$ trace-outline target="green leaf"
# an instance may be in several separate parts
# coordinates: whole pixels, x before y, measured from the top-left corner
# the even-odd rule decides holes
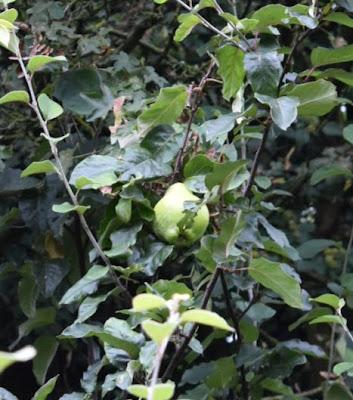
[[[86,297],[80,305],[79,309],[78,310],[78,316],[75,322],[76,323],[80,323],[84,322],[93,315],[94,315],[97,310],[97,309],[100,304],[105,302],[108,298],[110,296],[117,291],[117,289],[113,289],[113,290],[99,296],[93,297]]]
[[[55,337],[51,336],[41,336],[35,341],[34,346],[37,351],[37,355],[33,361],[33,372],[39,385],[43,385],[44,384],[48,369],[52,362],[56,353],[58,347],[58,343]]]
[[[153,1],[157,4],[164,4],[168,2],[170,0],[155,0]]]
[[[310,300],[319,303],[328,305],[332,307],[337,310],[341,308],[341,301],[339,297],[333,294],[324,294]]]
[[[346,71],[342,69],[336,68],[329,68],[329,69],[322,71],[317,71],[313,73],[313,77],[314,76],[318,78],[331,78],[337,80],[346,84],[346,85],[353,86],[353,73],[351,72]]]
[[[45,94],[41,94],[38,98],[38,102],[40,110],[45,120],[50,120],[54,119],[58,117],[63,113],[63,109],[59,104],[52,100]]]
[[[167,306],[166,302],[162,297],[155,295],[146,293],[144,294],[140,294],[134,297],[133,300],[133,310],[136,312],[147,311],[153,309],[166,308]]]
[[[302,309],[303,305],[301,297],[301,289],[298,281],[292,276],[294,275],[288,273],[288,269],[285,268],[285,264],[281,264],[276,262],[272,262],[262,257],[252,261],[249,267],[249,274],[253,279],[262,285],[278,294],[283,300],[287,304],[292,307]]]
[[[351,1],[352,0],[336,0],[335,2],[338,6],[342,7],[348,11],[351,12],[353,12],[353,5]]]
[[[234,97],[240,88],[243,82],[245,74],[244,65],[244,53],[239,49],[233,46],[227,45],[218,50],[216,54],[217,59],[219,64],[219,73],[223,80],[223,88],[222,92],[225,99],[229,101],[233,97]]]
[[[127,199],[121,198],[115,208],[115,211],[118,218],[122,223],[126,224],[130,221],[132,213],[132,203],[131,199]]]
[[[324,315],[314,319],[309,322],[310,325],[315,324],[328,323],[337,324],[341,324],[345,322],[345,320],[341,320],[343,319],[337,315]]]
[[[97,265],[95,265],[78,281],[66,292],[60,301],[60,304],[70,304],[79,300],[84,296],[89,295],[93,293],[97,290],[99,282],[104,278],[105,278],[109,271],[109,267],[104,267]]]
[[[63,56],[58,56],[54,57],[45,55],[36,55],[31,57],[27,65],[27,67],[28,71],[32,73],[32,74],[40,69],[44,66],[50,63],[67,61],[65,57]]]
[[[249,80],[254,91],[254,92],[272,97],[276,97],[280,78],[282,74],[283,69],[281,64],[283,57],[274,51],[266,51],[261,49],[255,52],[246,53],[244,60],[245,69]],[[295,95],[291,95],[292,97],[296,97]]]
[[[76,211],[77,212],[80,214],[84,214],[89,208],[90,210],[90,206],[86,206],[80,205],[76,206],[67,202],[65,202],[61,204],[55,204],[52,206],[52,210],[57,213],[65,214],[67,213]]]
[[[39,291],[36,279],[33,273],[31,264],[26,264],[22,269],[24,275],[18,285],[18,297],[20,306],[24,314],[29,318],[34,317],[36,310],[36,302],[38,297]]]
[[[258,28],[263,28],[267,27],[271,25],[278,25],[283,23],[283,22],[288,16],[286,12],[287,8],[285,6],[278,4],[271,4],[263,7],[255,11],[251,16],[252,19],[256,19],[259,21]]]
[[[343,131],[343,135],[344,139],[350,143],[351,144],[353,144],[353,124],[349,124],[351,125],[346,126]]]
[[[271,98],[267,96],[257,95],[256,98],[261,102],[269,105],[271,109],[271,116],[275,124],[281,129],[285,131],[297,120],[298,111],[299,99],[287,96],[283,96],[278,98]]]
[[[18,16],[18,13],[16,9],[12,8],[10,8],[0,13],[0,19],[3,19],[13,24],[16,20]]]
[[[296,85],[291,89],[282,91],[281,94],[299,99],[300,105],[299,103],[298,112],[300,116],[306,116],[310,117],[315,116],[321,116],[326,114],[332,110],[337,104],[337,96],[336,87],[330,82],[320,79],[316,81]]]
[[[346,13],[342,12],[331,12],[331,13],[324,17],[323,20],[331,22],[334,22],[348,27],[353,28],[353,19],[349,17]]]
[[[311,185],[315,185],[329,178],[339,176],[350,177],[352,176],[352,172],[347,168],[336,165],[326,165],[316,170],[311,177],[310,182]]]
[[[19,330],[19,334],[18,341],[25,336],[30,334],[34,330],[46,326],[53,324],[55,322],[56,312],[53,307],[46,307],[44,308],[37,309],[35,315],[34,315],[26,321],[19,325],[18,332]]]
[[[325,389],[324,393],[323,400],[353,400],[353,396],[349,388],[344,385],[343,383],[337,382],[330,382]],[[348,3],[348,0],[344,0],[342,1],[347,1]],[[353,4],[352,7],[352,12],[353,10]]]
[[[177,327],[177,324],[168,322],[160,323],[149,319],[142,322],[142,328],[151,339],[158,344],[160,344],[165,340],[169,338]]]
[[[155,400],[169,400],[173,397],[175,388],[175,384],[172,382],[162,384],[158,384],[154,386],[152,396],[148,397],[149,390],[153,390],[143,385],[132,385],[127,388],[128,392],[133,395],[139,398]]]
[[[321,47],[318,47],[313,50],[311,54],[311,60],[313,67],[317,68],[322,66],[352,61],[353,59],[353,45],[347,45],[349,46],[339,47],[334,49],[330,49]]]
[[[138,234],[142,228],[142,223],[137,223],[133,225],[119,230],[115,232],[110,235],[110,239],[112,243],[112,248],[104,252],[107,256],[112,258],[122,256],[126,256],[132,253],[130,248],[136,243]]]
[[[0,374],[8,367],[14,363],[19,362],[26,362],[30,360],[35,357],[36,353],[35,349],[31,346],[27,346],[17,351],[12,353],[4,352],[0,351]]]
[[[22,90],[15,90],[17,91],[12,91],[6,94],[0,98],[0,105],[1,105],[13,102],[21,102],[28,103],[30,102],[30,98],[27,92]]]
[[[175,41],[180,42],[184,40],[191,32],[193,28],[201,22],[200,17],[197,15],[190,13],[186,13],[188,14],[183,14],[178,17],[178,20],[180,24],[175,33],[174,38]]]
[[[173,86],[175,87],[163,88],[160,92],[155,103],[145,110],[139,118],[139,121],[142,126],[143,132],[144,134],[155,126],[166,124],[172,124],[181,114],[185,108],[188,97],[186,86]]]
[[[234,329],[230,326],[228,324],[222,317],[215,313],[207,310],[196,309],[194,310],[188,310],[181,314],[180,321],[182,323],[192,322],[209,326],[219,329],[222,329],[228,331],[234,331]]]
[[[336,364],[333,369],[333,372],[337,375],[342,375],[342,374],[353,370],[353,362],[342,362],[337,364]]]
[[[242,160],[237,161],[221,163],[214,164],[214,168],[212,172],[206,175],[205,181],[206,185],[209,190],[218,185],[221,187],[221,192],[224,193],[230,190],[240,187],[243,182],[248,178],[248,173],[244,169],[247,162]]]
[[[33,162],[21,173],[21,177],[25,177],[37,174],[47,173],[51,173],[56,172],[56,170],[55,166],[51,161],[47,160],[38,162]]]
[[[332,240],[320,239],[312,239],[302,244],[298,249],[300,256],[304,259],[311,259],[315,257],[324,250],[329,247],[336,246],[337,246],[337,242]]]
[[[216,141],[223,144],[226,138],[228,133],[234,128],[236,121],[237,115],[234,113],[228,113],[230,114],[221,115],[215,119],[209,120],[202,124],[198,129],[200,133],[204,136],[206,140],[212,143]]]
[[[199,154],[189,160],[185,165],[183,173],[186,179],[187,178],[193,176],[205,175],[206,174],[212,172],[214,164],[206,155],[200,154]]]
[[[56,384],[57,378],[58,380],[59,375],[56,376],[52,378],[40,388],[37,391],[33,397],[32,400],[46,400],[47,398],[52,392],[53,391]]]

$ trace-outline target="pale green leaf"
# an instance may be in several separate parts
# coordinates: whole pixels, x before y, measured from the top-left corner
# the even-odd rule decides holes
[[[177,324],[168,322],[160,323],[149,319],[142,322],[142,327],[143,329],[150,338],[155,342],[159,344],[161,344],[164,340],[169,338],[177,327]]]
[[[50,161],[46,160],[44,161],[37,162],[33,162],[21,173],[21,177],[25,177],[37,174],[48,173],[52,173],[56,171],[55,165]]]
[[[134,297],[133,300],[133,310],[136,312],[146,311],[148,310],[162,308],[166,308],[167,306],[166,302],[162,297],[152,294],[144,293],[146,294],[140,294]]]
[[[172,382],[162,384],[158,384],[153,387],[153,390],[143,385],[132,385],[127,388],[128,392],[133,395],[139,398],[147,399],[149,394],[149,389],[153,392],[150,398],[152,400],[169,400],[173,397],[175,388],[175,384]]]
[[[180,321],[183,323],[192,322],[209,326],[216,328],[221,329],[228,331],[232,331],[234,330],[222,317],[215,313],[207,310],[196,309],[194,310],[188,310],[181,314]]]
[[[12,91],[6,94],[0,98],[0,105],[9,103],[14,102],[20,102],[29,103],[30,99],[28,94],[26,91],[20,90],[15,90],[17,91]]]
[[[331,13],[324,17],[323,20],[337,23],[338,24],[343,25],[348,27],[353,28],[353,20],[347,13],[341,12],[331,12]]]
[[[36,55],[31,57],[27,65],[27,68],[29,72],[33,73],[37,71],[47,64],[55,62],[63,62],[67,59],[63,56],[58,56],[54,57],[45,55]]]
[[[333,294],[324,294],[310,300],[319,303],[328,305],[332,307],[337,310],[341,308],[340,298],[337,296]]]
[[[353,370],[353,362],[342,362],[337,364],[336,364],[333,369],[333,372],[337,375],[342,375],[342,374]]]
[[[47,398],[52,392],[53,391],[57,380],[59,376],[58,374],[57,376],[53,377],[40,388],[37,391],[33,397],[32,400],[46,400]]]
[[[0,19],[2,19],[7,21],[13,24],[16,20],[18,16],[18,13],[16,9],[12,8],[9,9],[4,11],[0,13]]]
[[[57,213],[65,214],[67,213],[76,211],[77,212],[80,214],[84,214],[89,208],[90,210],[90,206],[77,205],[77,206],[74,205],[67,202],[65,202],[61,204],[55,204],[52,206],[52,210]]]
[[[52,100],[45,94],[41,94],[38,98],[38,102],[40,110],[46,120],[50,120],[54,119],[58,117],[63,113],[63,109],[59,104]]]
[[[310,321],[309,323],[310,325],[315,324],[327,323],[340,324],[345,324],[345,320],[340,317],[337,315],[324,315]]]
[[[178,17],[178,20],[180,24],[175,33],[174,38],[175,41],[180,42],[184,40],[191,32],[193,28],[201,22],[200,17],[197,15],[190,13],[186,13],[188,14],[183,14]]]

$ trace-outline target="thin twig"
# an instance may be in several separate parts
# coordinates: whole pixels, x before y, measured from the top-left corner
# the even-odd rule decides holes
[[[353,241],[353,223],[352,225],[349,241],[345,252],[345,256],[342,271],[342,275],[345,274],[346,274],[349,260],[349,257],[352,249]]]
[[[180,361],[183,354],[195,333],[197,328],[197,324],[193,324],[189,333],[185,338],[183,342],[174,355],[168,365],[162,377],[162,380],[165,381],[172,375],[175,369],[178,365]],[[221,270],[218,268],[216,268],[212,275],[211,279],[205,291],[201,305],[201,309],[205,309],[211,296],[213,290],[216,284],[220,274]]]
[[[65,173],[65,171],[59,155],[58,149],[55,143],[51,140],[51,136],[48,127],[47,122],[43,117],[40,111],[35,93],[33,87],[31,77],[28,72],[25,65],[20,50],[17,54],[17,59],[26,82],[31,98],[31,107],[34,111],[36,115],[44,134],[48,141],[56,163],[57,171],[74,206],[79,206],[79,202],[70,185]],[[130,301],[132,297],[130,294],[122,284],[120,280],[117,276],[108,257],[105,254],[103,250],[98,243],[90,228],[89,227],[84,215],[79,213],[79,219],[82,226],[91,243],[98,255],[109,269],[110,273],[116,284]]]
[[[320,385],[320,387],[315,388],[295,394],[296,396],[305,397],[313,396],[323,391],[323,389]],[[288,396],[284,395],[275,395],[277,396],[272,396],[263,398],[263,400],[281,400]]]

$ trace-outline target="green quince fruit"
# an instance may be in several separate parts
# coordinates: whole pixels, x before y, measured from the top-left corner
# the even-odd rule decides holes
[[[200,201],[200,199],[188,190],[188,188],[182,183],[176,183],[169,187],[164,196],[154,207],[155,215],[153,226],[154,231],[156,235],[166,242],[180,246],[189,246],[201,238],[204,234],[209,223],[209,212],[206,205],[202,205],[194,217],[190,225],[189,225],[183,230],[179,225],[185,217],[184,206],[184,201]]]

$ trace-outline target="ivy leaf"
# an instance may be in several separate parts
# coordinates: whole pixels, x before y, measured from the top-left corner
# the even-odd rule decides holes
[[[54,119],[58,117],[63,113],[63,109],[59,104],[52,100],[45,94],[41,94],[38,98],[38,102],[40,110],[44,117],[46,121]]]
[[[58,375],[54,377],[53,377],[40,388],[37,391],[33,397],[32,400],[46,400],[48,396],[52,393],[56,384],[57,378],[58,380],[59,375]]]
[[[106,186],[110,186],[117,182],[118,178],[116,172],[121,167],[119,162],[115,157],[100,155],[93,155],[86,158],[78,164],[76,166],[71,173],[70,184],[80,188],[81,189],[97,189]],[[81,181],[83,177],[86,181]]]
[[[78,281],[72,286],[68,290],[64,295],[60,301],[60,305],[66,304],[70,304],[79,300],[84,296],[89,295],[93,293],[97,290],[99,282],[107,275],[109,271],[108,267],[104,267],[95,265]]]
[[[20,102],[29,103],[30,100],[29,95],[26,91],[20,90],[15,90],[17,91],[12,91],[6,94],[0,98],[0,105],[1,105],[13,102]]]
[[[77,70],[70,70],[61,75],[56,85],[54,96],[61,101],[65,109],[86,117],[88,121],[92,121],[98,118],[104,118],[113,107],[114,99],[108,86],[104,84],[101,76],[97,70],[93,69],[79,69]]]
[[[282,91],[281,94],[299,99],[300,105],[299,103],[298,112],[300,116],[323,116],[332,110],[337,105],[337,94],[335,85],[322,79],[315,81],[296,85],[291,89]]]
[[[201,22],[200,17],[197,15],[190,13],[186,13],[188,14],[183,14],[178,17],[178,20],[180,24],[175,33],[174,38],[175,42],[180,42],[184,40],[191,32],[193,28]]]
[[[215,313],[207,310],[196,309],[194,310],[189,310],[182,313],[180,318],[180,322],[183,323],[192,322],[205,325],[224,330],[233,332],[235,330],[230,326],[228,324],[222,317]]]
[[[266,51],[260,49],[260,50],[246,54],[244,60],[245,69],[249,80],[254,91],[254,92],[272,97],[276,97],[280,78],[283,70],[282,65],[283,56],[274,51]]]
[[[188,94],[185,86],[173,86],[175,87],[163,88],[160,92],[155,103],[145,110],[139,118],[139,121],[143,130],[142,137],[151,129],[159,125],[167,124],[172,124],[180,116],[186,105]]]
[[[28,71],[32,73],[32,74],[40,69],[44,66],[50,63],[57,62],[62,62],[67,61],[65,56],[58,56],[54,57],[45,55],[36,55],[31,57],[27,65],[27,67]]]
[[[143,224],[141,223],[137,223],[131,226],[121,229],[115,232],[110,235],[110,239],[112,243],[112,248],[104,253],[108,256],[112,258],[122,256],[126,256],[131,253],[130,247],[136,243],[137,239],[137,234],[141,231]]]
[[[51,161],[47,160],[38,162],[33,162],[21,173],[21,177],[26,177],[37,174],[50,173],[56,172],[56,170],[55,166]]]
[[[89,297],[91,296],[86,297],[80,305],[78,311],[78,316],[75,322],[76,323],[82,323],[84,322],[93,315],[94,315],[97,310],[97,309],[100,304],[105,302],[108,298],[110,296],[115,292],[116,292],[116,288],[112,290],[99,296],[93,297]]]
[[[262,285],[276,293],[282,298],[285,303],[292,307],[302,309],[303,305],[301,297],[301,289],[298,281],[292,275],[288,273],[288,269],[284,267],[284,264],[273,262],[261,257],[252,261],[249,267],[249,274],[253,279]]]
[[[0,13],[0,19],[3,19],[13,24],[16,20],[18,16],[18,12],[16,9],[12,8],[10,8]]]
[[[313,67],[317,68],[326,65],[348,62],[353,60],[353,45],[347,45],[347,46],[331,49],[320,47],[313,49],[311,56],[311,60]]]
[[[311,185],[316,185],[322,181],[332,177],[343,176],[347,177],[351,177],[352,176],[352,172],[347,168],[336,165],[326,165],[316,170],[311,177],[310,182]]]
[[[34,330],[39,328],[53,324],[55,322],[56,312],[53,307],[46,307],[44,308],[37,309],[35,314],[30,318],[26,321],[19,325],[18,332],[19,330],[19,336],[17,340],[21,339],[25,336],[29,334]]]
[[[240,88],[243,82],[245,74],[244,65],[244,53],[239,49],[233,46],[227,45],[218,50],[216,54],[219,65],[219,73],[223,80],[223,88],[222,92],[225,99],[229,101],[233,97],[234,97]]]

